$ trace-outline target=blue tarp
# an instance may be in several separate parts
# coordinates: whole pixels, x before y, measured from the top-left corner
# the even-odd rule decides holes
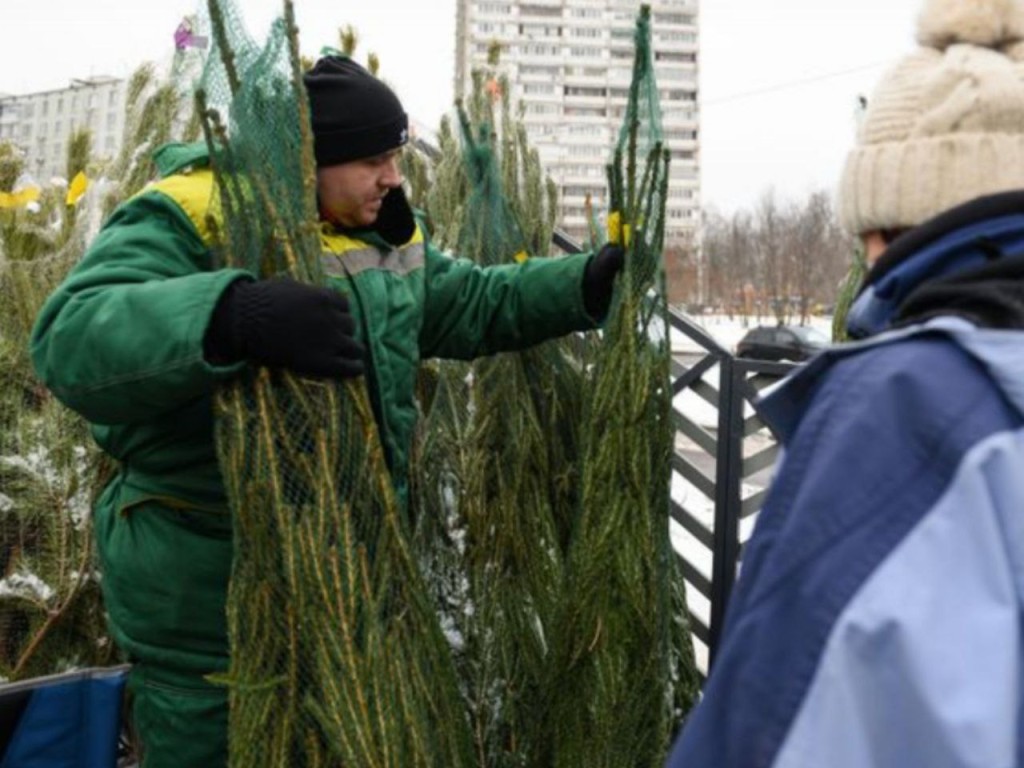
[[[117,746],[121,720],[122,698],[128,667],[90,669],[0,686],[0,706],[5,700],[14,705],[0,709],[8,720],[2,729],[10,734],[5,747],[0,743],[0,768],[115,768],[117,757]]]

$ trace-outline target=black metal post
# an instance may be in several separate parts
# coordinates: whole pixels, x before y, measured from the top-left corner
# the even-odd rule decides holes
[[[715,661],[729,597],[735,580],[739,549],[739,521],[741,505],[743,427],[743,410],[742,369],[731,356],[724,356],[720,361],[718,444],[716,464],[715,517],[713,536],[712,587],[710,614],[709,675]]]

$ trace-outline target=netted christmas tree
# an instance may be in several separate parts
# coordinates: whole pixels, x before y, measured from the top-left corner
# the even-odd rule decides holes
[[[565,357],[569,343],[551,342],[525,352],[484,358],[471,365],[447,361],[438,365],[419,453],[422,489],[421,534],[440,524],[434,538],[421,539],[421,546],[456,646],[460,675],[472,720],[478,765],[544,765],[540,751],[551,742],[544,735],[550,662],[545,635],[553,631],[562,574],[560,558],[572,508],[573,436],[579,422],[570,405],[580,401],[582,362]],[[526,187],[515,180],[541,178],[536,153],[518,151],[526,138],[512,127],[507,101],[496,98],[496,109],[475,125],[460,108],[461,145],[467,195],[458,205],[457,225],[446,227],[459,255],[491,267],[525,260],[539,242],[548,249],[554,212],[535,197],[522,225],[510,200],[522,200]]]
[[[420,446],[421,534],[434,532],[419,544],[454,642],[480,766],[660,765],[669,737],[696,695],[697,677],[683,611],[682,583],[669,550],[667,520],[671,442],[669,356],[661,259],[668,160],[662,139],[650,52],[648,17],[644,12],[637,29],[637,60],[627,114],[612,168],[611,238],[627,246],[627,266],[602,336],[571,336],[522,353],[495,356],[471,366],[443,361],[430,376]],[[430,211],[448,246],[484,265],[512,263],[549,248],[554,198],[545,189],[539,165],[508,105],[508,85],[491,70],[474,74],[474,92],[460,118],[463,178],[456,175],[451,148],[442,155],[430,201],[443,203],[449,215]],[[451,133],[442,129],[442,147],[455,144]]]
[[[448,646],[408,542],[406,519],[393,492],[363,379],[343,383],[306,380],[261,368],[226,386],[218,398],[218,447],[233,515],[235,546],[228,610],[231,667],[223,681],[230,689],[229,759],[232,765],[458,766],[471,764],[471,748]],[[216,50],[204,75],[199,98],[216,179],[217,201],[210,224],[218,233],[221,263],[246,268],[267,279],[288,278],[323,284],[315,192],[313,147],[291,4],[262,47],[250,40],[233,5],[213,0],[209,5]]]
[[[625,264],[604,330],[604,338],[588,382],[584,415],[581,505],[567,556],[567,578],[558,669],[562,704],[556,712],[558,753],[572,758],[560,764],[617,766],[658,763],[674,725],[673,653],[673,592],[674,572],[666,522],[673,433],[669,369],[670,353],[662,252],[664,238],[669,156],[663,137],[650,43],[649,8],[643,7],[637,26],[635,61],[624,122],[609,170],[610,206],[608,225],[610,239],[626,248]]]

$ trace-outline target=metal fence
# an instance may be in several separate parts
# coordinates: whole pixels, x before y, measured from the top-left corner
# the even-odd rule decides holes
[[[780,450],[775,437],[753,408],[759,392],[787,375],[795,365],[737,358],[686,315],[672,309],[669,316],[673,332],[672,386],[676,435],[673,463],[673,491],[670,512],[674,546],[681,560],[698,663],[705,675],[713,663],[728,600],[736,577],[743,547],[767,493],[771,470]]]

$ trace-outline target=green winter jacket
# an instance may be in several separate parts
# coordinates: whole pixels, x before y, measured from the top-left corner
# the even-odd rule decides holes
[[[213,267],[206,215],[213,192],[212,174],[201,161],[167,176],[121,206],[107,222],[83,258],[45,305],[34,328],[31,353],[38,374],[57,396],[91,423],[95,440],[121,464],[121,505],[162,499],[170,506],[215,511],[227,510],[214,448],[211,397],[218,383],[238,373],[246,363],[218,367],[203,359],[203,339],[212,312],[225,287],[247,273]],[[582,282],[588,255],[530,259],[525,264],[485,268],[439,252],[418,229],[410,241],[395,248],[372,231],[346,235],[326,227],[322,231],[323,257],[330,284],[349,293],[358,337],[368,350],[368,382],[396,488],[404,497],[410,447],[417,415],[414,388],[419,360],[436,357],[464,359],[527,347],[546,339],[595,326],[583,307]]]

